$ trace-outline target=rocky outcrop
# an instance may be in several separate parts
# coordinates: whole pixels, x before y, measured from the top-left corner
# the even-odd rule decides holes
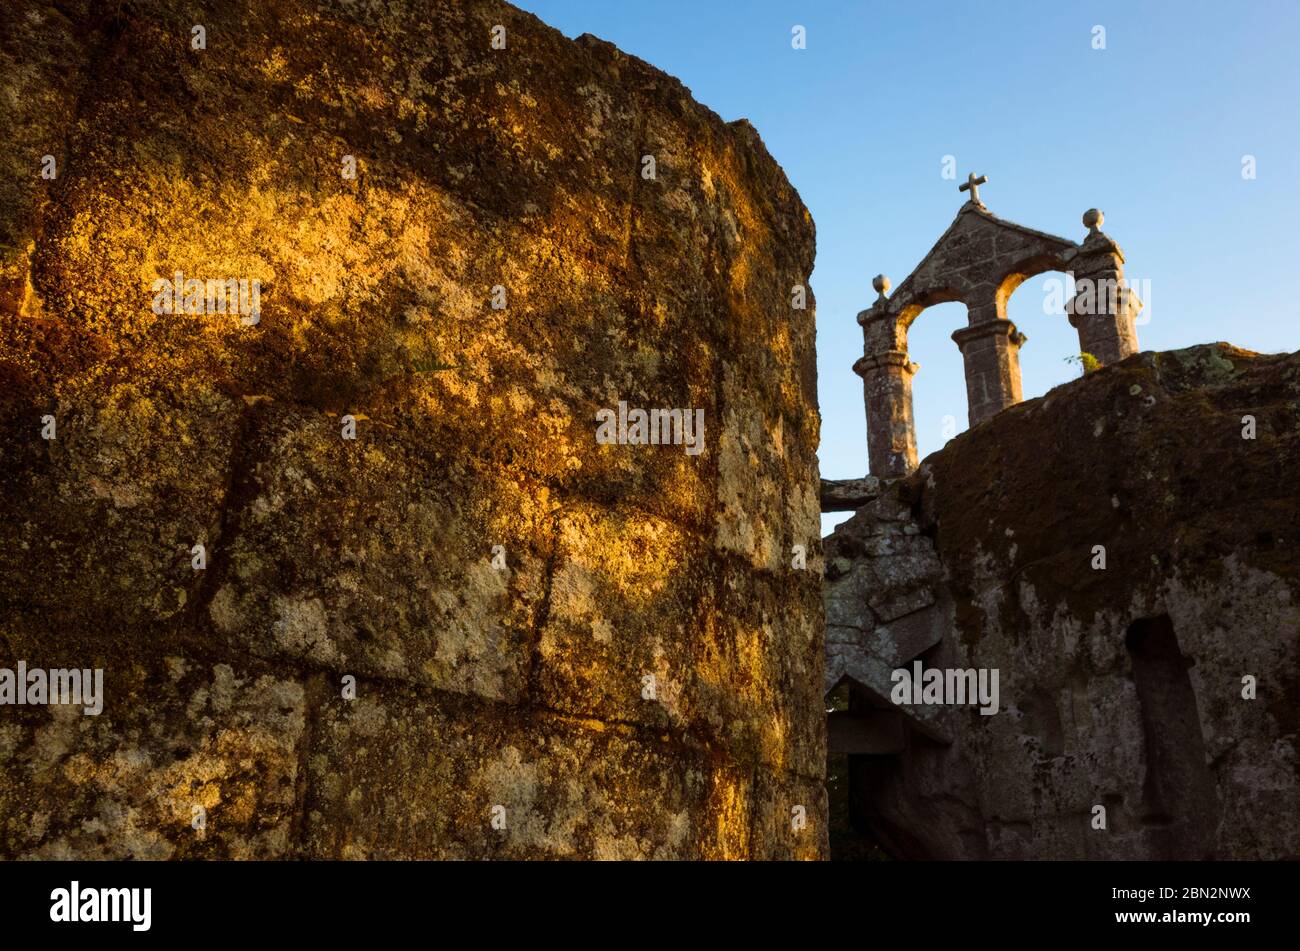
[[[1300,715],[1300,394],[1300,355],[1263,356],[1218,344],[1165,353],[1141,353],[1006,411],[954,439],[908,479],[888,483],[826,542],[829,685],[851,682],[859,743],[883,715],[903,720],[903,749],[856,747],[850,764],[852,808],[857,824],[896,856],[942,858],[1294,858],[1300,855],[1300,801],[1296,749]],[[891,672],[919,660],[925,668],[998,670],[999,712],[984,716],[976,706],[896,705]]]
[[[814,229],[806,210],[748,122],[723,123],[674,79],[590,36],[571,41],[511,6],[487,1],[353,4],[252,0],[204,7],[154,0],[114,4],[16,2],[0,8],[0,127],[11,133],[0,205],[0,666],[103,668],[106,698],[98,717],[67,706],[0,706],[0,854],[10,857],[819,857],[826,848],[814,308],[792,306],[814,263]],[[702,411],[702,453],[677,445],[597,444],[596,413],[620,405]],[[245,291],[218,310],[210,280]],[[156,281],[180,284],[170,312]]]

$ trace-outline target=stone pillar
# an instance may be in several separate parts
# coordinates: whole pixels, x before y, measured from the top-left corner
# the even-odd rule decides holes
[[[864,379],[864,394],[867,418],[869,467],[871,474],[881,478],[899,478],[909,474],[917,468],[917,454],[912,405],[912,378],[918,366],[910,362],[905,351],[891,350],[862,357],[852,368]]]
[[[1138,345],[1134,322],[1142,306],[1140,298],[1124,285],[1123,253],[1115,242],[1098,229],[1105,217],[1094,208],[1083,215],[1083,222],[1090,230],[1075,259],[1073,271],[1077,294],[1067,305],[1068,318],[1078,333],[1081,352],[1090,354],[1102,364],[1112,364],[1136,352]]]
[[[1019,332],[1011,321],[999,318],[982,322],[957,331],[951,336],[963,353],[968,397],[968,419],[972,427],[989,418],[1001,410],[1022,400],[1021,375],[1018,354],[1019,348],[1027,338]]]

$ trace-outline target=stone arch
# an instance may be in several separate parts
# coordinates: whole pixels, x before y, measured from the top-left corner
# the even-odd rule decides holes
[[[952,384],[965,379],[961,351],[951,339],[951,334],[969,325],[968,307],[961,300],[938,301],[926,307],[906,328],[905,343],[911,360],[917,369],[912,379],[913,414],[916,428],[918,459],[942,446],[968,428],[966,408],[968,396],[963,385],[957,393]]]
[[[864,330],[864,355],[853,367],[864,380],[870,471],[885,478],[905,475],[917,466],[915,429],[912,414],[911,381],[917,367],[908,358],[907,329],[926,308],[942,302],[959,301],[966,305],[968,325],[952,334],[963,355],[970,426],[974,426],[1022,399],[1018,351],[1026,338],[1006,316],[1006,303],[1018,285],[1036,274],[1054,270],[1075,274],[1076,286],[1084,279],[1086,288],[1122,285],[1122,253],[1116,244],[1098,230],[1103,216],[1092,209],[1083,216],[1090,233],[1082,245],[997,218],[975,197],[963,205],[952,224],[891,296],[889,279],[880,276],[873,283],[879,295],[875,303],[856,318]],[[1141,304],[1128,291],[1107,297],[1100,313],[1097,309],[1104,293],[1090,293],[1088,311],[1069,309],[1070,320],[1080,334],[1080,348],[1107,364],[1137,350],[1132,320]]]
[[[1060,254],[1034,254],[1010,269],[1004,276],[995,293],[995,301],[998,316],[1007,320],[1007,305],[1013,293],[1026,281],[1041,274],[1056,271],[1064,273],[1069,272]]]
[[[1065,309],[1069,301],[1070,272],[1056,267],[1036,268],[1021,281],[1011,280],[1004,285],[1005,298],[1001,303],[1004,315],[1028,338],[1019,353],[1021,376],[1022,400],[1039,396],[1077,376],[1079,370],[1072,371],[1064,361],[1077,356],[1080,350],[1078,332],[1067,320]]]

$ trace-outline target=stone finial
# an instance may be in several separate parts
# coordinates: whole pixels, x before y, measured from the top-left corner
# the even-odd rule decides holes
[[[1083,224],[1088,228],[1090,233],[1099,233],[1100,228],[1104,221],[1104,214],[1099,210],[1095,208],[1090,208],[1083,214],[1082,219]]]
[[[882,273],[872,279],[872,285],[879,295],[878,299],[884,299],[888,293],[892,286],[890,279]]]
[[[979,197],[978,190],[979,186],[988,182],[987,176],[982,175],[977,178],[974,173],[969,173],[967,182],[959,185],[959,191],[970,192],[970,201],[975,204],[982,205]]]

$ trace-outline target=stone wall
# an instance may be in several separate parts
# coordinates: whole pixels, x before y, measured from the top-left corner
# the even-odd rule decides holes
[[[1166,353],[1142,353],[1011,408],[953,440],[904,481],[855,483],[838,491],[860,506],[826,543],[829,688],[848,678],[855,694],[849,732],[831,744],[876,743],[850,759],[852,810],[857,825],[895,856],[933,858],[1300,858],[1300,789],[1296,758],[1300,687],[1300,355],[1264,356],[1217,344]],[[983,716],[975,706],[898,706],[890,696],[894,668],[925,667],[999,670],[999,712]],[[890,746],[872,726],[889,717],[902,718],[901,742]],[[1246,677],[1255,678],[1255,699],[1245,699]]]
[[[104,668],[106,701],[99,717],[65,706],[0,706],[0,855],[7,857],[820,857],[826,848],[814,308],[791,308],[814,263],[814,228],[806,210],[748,122],[723,123],[675,80],[591,36],[572,41],[506,4],[489,2],[327,3],[251,0],[204,8],[205,50],[192,49],[192,5],[156,0],[120,4],[16,2],[0,8],[0,125],[9,132],[0,213],[0,666]],[[704,410],[704,447],[596,444],[596,412],[627,405]],[[260,314],[154,312],[154,280],[259,280]],[[790,567],[796,545],[808,549],[807,571]],[[41,178],[43,155],[55,156],[57,177]]]

